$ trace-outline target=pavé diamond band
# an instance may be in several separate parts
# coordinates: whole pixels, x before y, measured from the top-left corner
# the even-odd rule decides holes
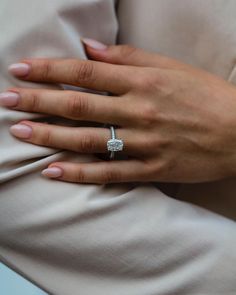
[[[115,152],[120,151],[122,151],[124,146],[123,140],[119,139],[116,139],[115,129],[114,126],[110,126],[111,134],[111,139],[107,141],[107,150],[111,152],[110,155],[110,159],[114,159],[115,153]]]

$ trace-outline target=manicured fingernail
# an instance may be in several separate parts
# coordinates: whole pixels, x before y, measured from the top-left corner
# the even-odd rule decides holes
[[[100,42],[93,39],[87,38],[83,38],[82,41],[84,44],[96,50],[106,50],[108,48],[107,45],[104,44]]]
[[[31,67],[29,64],[25,63],[16,63],[11,65],[10,65],[8,69],[11,74],[18,77],[22,77],[28,75],[30,71]]]
[[[42,175],[50,178],[56,178],[62,176],[63,172],[63,170],[61,168],[57,167],[52,167],[50,168],[45,169],[42,171]]]
[[[10,130],[11,134],[12,134],[17,137],[20,138],[25,139],[29,139],[31,137],[32,133],[32,128],[30,126],[22,124],[18,124],[11,126]]]
[[[20,95],[18,93],[12,92],[2,92],[4,93],[0,93],[0,105],[3,106],[9,107],[13,107],[17,105],[20,98]]]

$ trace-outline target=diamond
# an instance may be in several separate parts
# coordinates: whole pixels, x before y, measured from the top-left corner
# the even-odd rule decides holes
[[[123,149],[123,141],[119,139],[110,139],[109,141],[108,139],[107,146],[108,151],[122,151]]]

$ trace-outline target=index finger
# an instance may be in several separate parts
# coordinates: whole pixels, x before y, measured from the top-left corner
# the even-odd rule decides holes
[[[23,80],[39,82],[60,83],[83,87],[101,91],[107,91],[116,94],[123,94],[129,91],[134,85],[134,77],[136,72],[134,68],[122,65],[115,65],[96,61],[73,59],[27,59],[20,63],[11,65],[9,68],[10,73]]]

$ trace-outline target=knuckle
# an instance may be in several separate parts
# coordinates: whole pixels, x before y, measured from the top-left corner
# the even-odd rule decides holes
[[[148,132],[150,131],[144,132],[146,133],[141,136],[139,143],[140,151],[145,155],[155,155],[159,154],[159,155],[164,152],[165,152],[171,148],[173,144],[170,138],[165,138],[165,136],[158,134],[154,128],[155,131]]]
[[[153,89],[153,86],[156,86],[156,80],[155,78],[148,75],[145,75],[141,76],[137,82],[137,85],[139,89],[146,91],[151,91],[149,90]]]
[[[45,128],[42,133],[40,137],[39,138],[39,143],[45,146],[51,146],[52,144],[52,133],[50,129],[49,128]]]
[[[144,153],[145,155],[148,151],[150,154],[150,152],[155,150],[156,152],[157,145],[156,147],[155,143],[153,139],[153,136],[151,136],[147,134],[147,135],[142,137],[142,139],[140,139],[140,143],[139,145],[140,147]]]
[[[82,152],[91,152],[96,151],[96,144],[95,139],[88,135],[86,135],[81,138],[79,143],[78,150]]]
[[[139,115],[140,121],[142,125],[149,128],[155,126],[158,121],[158,112],[156,109],[155,104],[154,106],[151,102],[150,104],[144,104],[141,109]]]
[[[28,106],[29,110],[33,111],[37,111],[38,110],[40,105],[40,101],[39,97],[36,93],[32,93],[32,96],[31,94],[30,98],[27,103],[28,103]]]
[[[145,175],[146,179],[148,179],[154,181],[158,179],[158,180],[162,180],[165,174],[166,167],[165,163],[160,161],[156,162],[152,159],[147,161],[146,160],[145,167]]]
[[[153,167],[153,175],[154,175],[159,179],[163,181],[168,181],[171,177],[176,169],[177,165],[176,161],[174,160],[164,160],[164,159],[157,162]]]
[[[145,69],[145,71],[143,71],[137,75],[137,79],[136,83],[139,90],[140,89],[141,91],[150,92],[155,91],[156,95],[157,93],[158,95],[162,88],[162,86],[164,83],[164,78],[157,69]]]
[[[138,50],[134,47],[130,45],[121,45],[120,48],[120,52],[122,57],[126,59],[132,58],[130,57],[133,56],[137,51]]]
[[[87,61],[83,61],[78,64],[76,64],[72,70],[72,73],[74,76],[75,83],[82,84],[91,82],[94,78],[94,67],[93,62]]]
[[[52,62],[48,60],[46,60],[42,62],[41,66],[41,70],[40,75],[43,80],[47,80],[50,76],[52,71]]]
[[[73,119],[78,117],[83,118],[86,113],[87,115],[89,107],[88,100],[81,96],[77,95],[71,95],[68,100],[67,104],[66,115],[69,117]]]
[[[113,169],[108,169],[106,170],[101,172],[101,183],[105,183],[103,184],[109,183],[113,183],[120,182],[122,178],[121,177],[121,173],[119,171],[111,170]]]
[[[74,181],[79,183],[80,182],[84,182],[85,180],[85,173],[83,169],[84,168],[79,167],[81,168],[77,168],[76,170],[73,179],[74,177]]]
[[[174,170],[175,172],[175,168],[176,166],[175,161],[164,161],[160,163],[157,165],[155,171],[156,171],[156,175],[158,175],[161,180],[166,180],[170,179],[170,177],[173,173]]]

